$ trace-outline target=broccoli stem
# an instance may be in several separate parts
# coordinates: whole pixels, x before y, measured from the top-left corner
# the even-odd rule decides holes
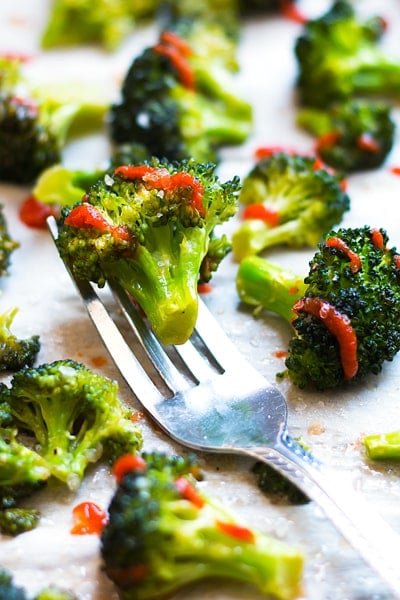
[[[292,309],[296,301],[304,295],[307,286],[301,278],[290,270],[276,265],[260,257],[252,256],[244,259],[239,266],[236,281],[237,290],[242,301],[248,304],[262,307],[279,315],[290,323],[296,315]]]
[[[395,431],[391,432],[378,434],[372,434],[364,437],[364,444],[369,458],[375,460],[396,459],[400,459],[400,431]]]

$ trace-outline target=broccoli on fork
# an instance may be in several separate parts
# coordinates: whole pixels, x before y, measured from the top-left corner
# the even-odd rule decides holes
[[[329,232],[318,246],[318,250],[310,262],[310,270],[304,280],[292,273],[282,269],[260,257],[248,257],[240,264],[237,276],[237,287],[239,295],[244,302],[276,312],[289,321],[293,329],[293,335],[289,342],[288,353],[285,363],[290,380],[301,388],[312,387],[322,390],[361,380],[370,374],[379,374],[385,361],[391,361],[400,349],[400,299],[399,276],[400,261],[396,249],[387,246],[388,238],[386,231],[365,226],[361,228],[346,228]]]
[[[72,208],[64,208],[59,223],[58,250],[77,276],[103,286],[107,280],[114,280],[130,293],[144,311],[156,334],[163,343],[182,343],[190,337],[197,318],[198,298],[197,287],[200,275],[211,276],[210,264],[213,270],[231,248],[226,236],[217,248],[215,228],[233,216],[237,209],[236,198],[239,186],[238,177],[221,184],[215,173],[215,164],[198,164],[193,160],[172,164],[154,159],[151,164],[119,166],[112,176],[107,175],[90,188],[83,201]],[[202,269],[202,264],[210,249],[212,257],[206,268]]]
[[[234,257],[238,261],[251,254],[257,254],[264,250],[277,245],[285,245],[296,248],[307,246],[314,247],[333,225],[340,223],[345,212],[349,209],[350,199],[343,189],[341,176],[332,173],[314,157],[297,155],[286,152],[277,152],[266,158],[261,159],[244,179],[238,201],[245,206],[242,215],[245,221],[233,232],[232,243]]]
[[[119,476],[119,484],[109,507],[109,518],[101,536],[101,552],[106,573],[118,585],[122,600],[141,600],[163,598],[190,584],[209,578],[218,577],[253,585],[266,595],[273,594],[278,598],[290,600],[300,591],[303,559],[300,552],[286,544],[241,525],[225,508],[212,499],[205,496],[197,489],[192,460],[151,453],[131,461],[132,468]]]

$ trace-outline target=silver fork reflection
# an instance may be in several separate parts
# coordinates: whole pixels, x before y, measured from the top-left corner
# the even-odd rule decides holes
[[[165,348],[156,338],[141,314],[124,291],[116,282],[110,282],[110,287],[122,310],[135,337],[135,343],[129,345],[91,283],[75,278],[69,267],[65,265],[103,341],[121,374],[137,399],[162,430],[179,443],[197,451],[243,455],[268,464],[285,476],[317,503],[338,530],[382,579],[396,598],[400,598],[400,536],[348,485],[344,484],[340,477],[323,465],[289,436],[287,429],[287,404],[283,395],[262,376],[238,351],[201,300],[195,332],[186,344]],[[49,219],[49,228],[54,239],[58,236],[55,219]]]

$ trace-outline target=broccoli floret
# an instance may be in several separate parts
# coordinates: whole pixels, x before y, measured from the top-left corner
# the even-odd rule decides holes
[[[60,161],[62,151],[69,137],[80,129],[84,131],[101,127],[109,102],[102,102],[92,98],[85,93],[73,93],[70,88],[52,88],[49,84],[46,88],[31,90],[32,97],[22,97],[11,94],[0,94],[0,180],[20,184],[31,184],[45,168]]]
[[[343,189],[341,176],[330,171],[312,156],[304,156],[282,152],[276,152],[258,162],[244,179],[238,202],[246,207],[242,213],[244,221],[232,234],[232,243],[234,258],[238,261],[251,254],[257,254],[268,248],[281,244],[296,248],[307,246],[314,247],[333,226],[340,223],[345,212],[349,209],[351,199]]]
[[[40,519],[40,514],[38,510],[30,508],[11,508],[0,510],[0,532],[4,535],[8,535],[15,536],[33,529],[37,527]]]
[[[203,30],[203,36],[209,43],[200,52],[193,46],[198,45],[200,24],[185,27],[188,34],[183,38],[172,32],[165,31],[161,34],[159,43],[146,49],[133,62],[126,75],[121,92],[121,101],[113,105],[110,111],[110,136],[116,144],[134,142],[143,144],[151,155],[170,160],[193,158],[201,162],[217,160],[216,152],[223,146],[244,143],[252,128],[252,112],[250,104],[229,91],[230,81],[228,76],[229,70],[225,68],[221,50],[226,38],[222,36],[219,44],[215,25],[211,34]]]
[[[400,431],[395,431],[366,435],[363,441],[368,457],[373,460],[398,460],[400,457]]]
[[[3,600],[28,600],[28,597],[24,589],[16,585],[13,581],[12,575],[7,571],[4,568],[0,567],[0,598]]]
[[[378,43],[383,30],[382,19],[373,18],[361,23],[351,4],[344,0],[335,1],[327,12],[318,18],[307,22],[304,26],[303,32],[296,41],[295,52],[299,72],[297,82],[300,103],[304,105],[324,108],[334,101],[347,99],[354,96],[371,97],[377,96],[397,100],[400,96],[400,63],[398,59],[392,59],[381,50]]]
[[[51,586],[44,589],[39,592],[32,600],[77,600],[77,598],[73,592],[69,590],[62,589],[55,586]]]
[[[297,115],[297,122],[300,126],[318,138],[316,144],[316,152],[324,162],[334,168],[348,173],[360,170],[377,168],[382,165],[393,146],[395,131],[395,124],[393,119],[391,106],[387,102],[361,99],[351,99],[347,101],[333,104],[326,109],[302,108]]]
[[[205,496],[196,487],[191,462],[185,471],[182,467],[182,460],[178,460],[178,469],[174,457],[160,459],[155,455],[149,455],[143,466],[134,468],[122,477],[109,507],[109,518],[101,537],[101,553],[106,573],[118,585],[123,600],[139,600],[163,598],[194,582],[208,578],[219,577],[237,580],[257,587],[262,593],[273,594],[282,599],[294,598],[300,589],[303,560],[301,553],[285,544],[240,524],[216,501]]]
[[[40,349],[40,339],[38,335],[34,335],[27,338],[22,339],[13,334],[11,330],[11,326],[18,311],[16,307],[8,310],[0,315],[0,371],[16,371],[26,366],[32,366]]]
[[[5,217],[2,204],[0,207],[0,277],[8,276],[8,271],[10,264],[11,256],[14,251],[18,248],[20,244],[16,240],[12,239],[8,231],[8,226]]]
[[[94,2],[87,0],[53,0],[50,15],[41,39],[42,47],[47,49],[62,46],[68,46],[82,44],[99,44],[109,51],[115,50],[127,35],[132,32],[136,22],[152,17],[160,4],[160,0],[115,0],[98,0]]]
[[[322,390],[361,380],[370,374],[380,374],[384,361],[391,361],[400,349],[400,337],[399,322],[400,315],[399,260],[396,249],[387,247],[388,237],[386,231],[365,226],[360,228],[350,228],[331,231],[319,245],[316,253],[310,262],[309,274],[303,279],[307,289],[303,292],[300,287],[294,295],[290,294],[293,279],[289,278],[286,292],[287,300],[293,300],[292,309],[296,316],[287,315],[293,328],[293,336],[289,342],[288,355],[285,361],[286,373],[292,382],[301,388],[312,387]],[[272,301],[277,295],[277,289],[284,305],[285,287],[285,277],[274,280],[275,267],[270,279],[267,274],[268,264],[258,267],[256,260],[262,261],[261,257],[249,257],[241,263],[238,271],[237,282],[240,297],[245,301],[248,296],[267,309],[276,310],[276,304],[269,305],[269,288],[272,279]],[[261,287],[264,283],[266,288],[258,290],[255,281]],[[278,313],[285,316],[283,309]]]
[[[99,460],[102,455],[112,460],[124,453],[137,449],[141,444],[141,435],[136,425],[130,420],[128,410],[124,408],[118,397],[118,386],[116,382],[108,379],[71,360],[65,359],[32,368],[23,369],[14,374],[8,388],[4,383],[0,389],[0,400],[10,413],[13,427],[31,438],[30,445],[35,451],[25,448],[13,438],[5,446],[5,458],[2,468],[6,473],[10,471],[9,478],[3,477],[3,484],[8,486],[27,481],[30,475],[36,476],[34,469],[38,463],[39,475],[45,479],[51,476],[68,484],[71,489],[77,488],[88,465]],[[16,467],[23,471],[20,477]],[[28,456],[21,455],[24,450]]]
[[[227,220],[237,212],[238,177],[221,184],[215,173],[215,164],[200,164],[191,159],[175,165],[155,160],[151,164],[118,167],[112,176],[106,175],[89,190],[83,201],[71,209],[65,208],[59,221],[59,233],[57,244],[60,254],[79,278],[91,280],[102,287],[108,279],[116,281],[133,296],[145,313],[157,336],[163,343],[182,343],[190,337],[196,323],[198,304],[197,286],[203,262],[210,248],[214,264],[216,259],[215,227]],[[220,256],[230,248],[224,240],[220,247]],[[209,266],[204,272],[210,273]]]
[[[253,468],[253,472],[256,477],[258,486],[261,491],[266,494],[276,503],[286,503],[296,505],[305,504],[309,502],[309,499],[301,490],[285,477],[273,468],[267,464],[262,462],[256,462]]]

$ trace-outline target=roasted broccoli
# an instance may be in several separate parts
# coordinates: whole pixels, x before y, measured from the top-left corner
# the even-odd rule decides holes
[[[226,237],[216,253],[215,227],[232,217],[237,209],[238,178],[222,183],[216,178],[214,163],[200,164],[191,159],[175,165],[153,159],[152,164],[118,167],[112,176],[107,175],[90,188],[83,201],[72,208],[64,208],[59,223],[58,250],[78,277],[92,281],[103,287],[107,279],[115,280],[132,295],[144,311],[159,339],[165,343],[182,343],[190,337],[196,322],[198,303],[197,287],[203,262],[210,248],[215,270],[217,255],[220,260],[231,248]],[[204,271],[209,275],[209,265]]]
[[[8,273],[12,253],[18,248],[20,244],[16,240],[12,239],[10,235],[8,229],[8,225],[4,213],[3,207],[4,206],[0,205],[0,277],[3,277],[9,274]]]
[[[26,366],[32,366],[40,349],[40,339],[38,335],[33,335],[28,338],[18,338],[11,330],[14,319],[19,309],[15,307],[0,314],[0,371],[17,371]]]
[[[40,514],[38,510],[30,508],[13,507],[15,508],[8,508],[0,510],[0,532],[4,535],[16,536],[27,531],[29,531],[37,527],[40,519]]]
[[[268,263],[259,257],[249,257],[240,264],[237,276],[238,292],[243,301],[276,311],[276,297],[282,305],[278,313],[284,317],[286,312],[293,329],[293,335],[289,342],[288,355],[285,361],[286,373],[292,382],[301,388],[312,387],[322,390],[361,380],[369,374],[379,374],[385,361],[391,361],[400,349],[400,286],[400,261],[396,249],[387,247],[388,239],[386,231],[365,226],[360,228],[344,228],[330,232],[318,246],[318,250],[310,262],[309,274],[304,278],[305,292],[302,286],[293,285],[294,280],[291,275],[285,285],[285,272],[280,278],[274,277],[278,267],[274,266],[272,276],[268,272]],[[268,302],[270,288],[272,303]]]
[[[20,184],[30,184],[47,167],[60,161],[62,151],[70,134],[81,128],[100,128],[109,104],[86,96],[86,92],[81,94],[73,92],[61,85],[59,89],[50,86],[33,92],[31,97],[22,97],[11,94],[0,94],[0,180]]]
[[[400,432],[399,430],[374,434],[370,434],[364,437],[364,445],[367,452],[367,456],[371,459],[376,460],[399,460],[400,456]]]
[[[82,44],[99,44],[108,50],[115,50],[127,35],[132,32],[136,23],[153,16],[157,8],[160,4],[160,0],[115,0],[98,0],[94,2],[87,0],[53,0],[49,18],[41,39],[42,46],[47,49],[62,46],[68,46]]]
[[[379,97],[396,100],[400,99],[400,59],[388,57],[380,47],[378,42],[384,30],[383,20],[375,16],[364,22],[358,18],[352,5],[345,0],[335,1],[330,9],[320,17],[306,22],[302,33],[296,40],[295,51],[298,67],[297,89],[300,103],[304,105],[325,108],[332,102],[358,96],[365,97]]]
[[[393,119],[391,106],[387,102],[361,99],[351,99],[344,102],[334,103],[326,109],[309,108],[305,107],[299,110],[297,116],[298,125],[317,137],[315,152],[326,164],[336,169],[346,173],[362,170],[377,168],[382,165],[393,146],[395,131],[395,123]]]
[[[260,160],[243,180],[242,187],[239,197],[239,203],[246,206],[241,214],[244,220],[232,235],[233,256],[238,261],[251,254],[257,254],[266,249],[281,244],[297,248],[306,246],[314,247],[333,226],[340,223],[345,212],[349,209],[350,200],[343,188],[343,182],[340,175],[331,172],[314,157],[291,154],[283,151],[274,153],[270,156]]]
[[[128,410],[124,408],[118,397],[118,386],[116,382],[108,379],[71,360],[65,359],[31,368],[23,369],[14,374],[9,386],[3,383],[0,388],[0,404],[3,408],[3,423],[7,428],[9,440],[1,440],[1,472],[0,485],[10,487],[47,480],[51,476],[66,483],[72,489],[77,489],[88,465],[99,460],[102,455],[113,460],[120,455],[138,448],[141,444],[141,435],[137,426],[130,420]]]
[[[143,464],[139,463],[122,476],[109,508],[109,517],[101,537],[101,553],[106,573],[117,585],[124,600],[139,600],[163,598],[192,583],[208,578],[221,577],[253,585],[266,595],[273,594],[282,599],[294,598],[300,590],[303,560],[302,554],[296,549],[240,524],[217,502],[203,495],[196,485],[193,475],[193,464],[189,461],[186,465],[182,457],[171,457],[148,453]]]
[[[223,146],[244,143],[252,128],[252,110],[250,104],[229,90],[231,79],[230,66],[235,59],[232,54],[232,42],[215,23],[209,26],[194,20],[175,26],[174,31],[162,31],[158,44],[147,48],[134,60],[127,73],[122,86],[120,102],[113,105],[110,111],[110,136],[116,144],[135,142],[143,144],[151,155],[170,160],[193,158],[202,162],[217,159],[217,150]]]

